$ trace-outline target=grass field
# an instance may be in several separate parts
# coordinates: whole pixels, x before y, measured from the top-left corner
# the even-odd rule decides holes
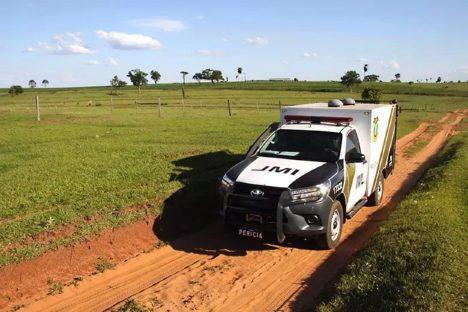
[[[120,226],[158,212],[170,202],[181,206],[191,221],[179,226],[182,231],[202,226],[214,218],[215,181],[227,168],[240,159],[252,141],[270,123],[278,119],[278,103],[288,105],[347,97],[360,98],[357,93],[349,94],[337,83],[233,83],[216,85],[192,84],[186,87],[187,98],[182,105],[180,85],[164,85],[143,89],[140,95],[134,88],[127,87],[111,98],[108,88],[36,89],[15,97],[8,96],[3,88],[0,93],[0,266],[34,257],[47,250],[78,241],[105,228]],[[408,93],[408,85],[382,84],[389,93],[384,93],[384,102],[397,97],[405,110],[399,120],[399,137],[416,128],[421,119],[438,119],[447,111],[468,106],[468,83],[450,85],[448,89],[443,85],[413,85]],[[35,122],[34,97],[38,93],[41,105],[41,123]],[[64,234],[52,240],[44,233],[61,230]],[[229,117],[226,100],[231,100],[233,116]],[[156,104],[159,97],[162,103],[161,118]],[[191,196],[177,197],[181,190],[188,192]]]
[[[348,267],[345,274],[340,278],[333,296],[326,299],[318,310],[323,311],[466,311],[468,304],[466,294],[468,287],[468,235],[466,229],[468,218],[466,192],[468,177],[466,166],[468,159],[467,135],[454,137],[438,158],[435,166],[428,171],[419,183],[418,187],[408,196],[382,225],[370,244]]]

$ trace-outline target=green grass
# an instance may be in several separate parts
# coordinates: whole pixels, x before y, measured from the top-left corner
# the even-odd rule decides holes
[[[111,269],[115,267],[115,264],[106,259],[100,258],[96,264],[96,268],[97,272],[102,273],[106,271],[107,270]]]
[[[131,300],[126,301],[123,305],[116,310],[114,311],[119,312],[144,312],[149,311],[148,309],[140,304],[135,300],[133,299],[129,299]]]
[[[438,158],[436,165],[427,172],[415,190],[397,207],[388,220],[384,221],[379,230],[370,243],[347,268],[337,284],[334,294],[320,305],[319,311],[462,311],[468,309],[468,234],[467,229],[468,215],[466,195],[468,176],[466,169],[468,158],[467,140],[465,136],[454,138]]]
[[[278,102],[287,105],[328,100],[332,98],[359,97],[357,93],[309,91],[305,90],[289,91],[285,84],[270,84],[271,90],[250,90],[242,83],[211,86],[206,84],[187,86],[187,98],[182,108],[180,85],[166,85],[145,88],[140,94],[132,87],[125,88],[111,99],[108,88],[101,87],[87,88],[26,90],[24,94],[14,97],[7,95],[4,88],[0,93],[0,266],[32,258],[48,250],[76,243],[88,236],[106,229],[121,226],[158,213],[163,209],[185,211],[182,215],[190,220],[180,221],[177,230],[184,232],[194,228],[199,228],[214,218],[213,201],[216,180],[229,166],[240,160],[250,144],[267,125],[278,119]],[[385,101],[397,97],[406,108],[399,121],[399,137],[412,131],[421,119],[437,119],[450,110],[468,106],[467,84],[456,84],[454,95],[406,95],[385,94]],[[62,229],[71,224],[68,234],[50,241],[44,233]],[[34,98],[37,91],[41,105],[41,123],[35,123]],[[231,99],[233,116],[228,117],[226,99]],[[162,102],[162,118],[158,117],[158,109],[156,103],[159,97]],[[320,87],[335,88],[335,83],[319,83]],[[249,88],[256,85],[261,89],[263,84],[248,84]]]

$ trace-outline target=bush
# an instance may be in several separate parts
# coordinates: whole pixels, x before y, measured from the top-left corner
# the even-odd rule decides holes
[[[8,92],[9,94],[13,96],[16,95],[23,93],[23,91],[24,91],[22,87],[18,85],[14,85],[12,86],[11,86]]]
[[[381,90],[373,88],[364,88],[363,92],[362,92],[361,96],[363,100],[369,100],[374,102],[375,103],[379,103],[382,94]]]

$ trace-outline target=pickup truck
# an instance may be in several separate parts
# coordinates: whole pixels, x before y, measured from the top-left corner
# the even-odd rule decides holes
[[[236,230],[237,235],[261,239],[268,233],[275,233],[279,243],[283,243],[289,236],[315,240],[321,248],[328,249],[336,247],[340,241],[344,222],[355,215],[364,205],[380,205],[383,196],[385,180],[393,171],[395,163],[397,116],[397,105],[389,104],[357,104],[351,98],[345,101],[333,100],[328,103],[305,104],[285,107],[281,109],[280,121],[270,125],[251,146],[244,160],[229,169],[221,179],[220,188],[223,203],[221,213],[226,227]]]

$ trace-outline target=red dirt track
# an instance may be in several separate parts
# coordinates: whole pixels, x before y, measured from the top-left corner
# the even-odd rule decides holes
[[[193,310],[214,311],[245,311],[300,310],[313,307],[317,295],[332,281],[359,250],[364,247],[384,219],[411,189],[466,115],[467,110],[450,113],[439,121],[440,130],[425,147],[409,159],[403,154],[426,130],[430,123],[423,123],[414,131],[397,142],[396,171],[386,182],[384,202],[378,207],[365,207],[353,218],[345,223],[341,244],[333,251],[314,250],[314,245],[307,242],[294,242],[284,246],[237,239],[223,232],[220,225],[216,224],[196,234],[183,237],[164,247],[139,254],[143,250],[149,250],[157,240],[153,232],[153,219],[148,219],[117,230],[106,232],[78,246],[62,248],[45,254],[35,259],[0,269],[2,284],[0,292],[0,309],[7,309],[22,303],[27,311],[98,311],[114,309],[131,298],[151,309],[181,311]],[[67,286],[60,295],[47,296],[47,280],[69,281],[78,275],[86,276],[77,286]],[[86,277],[93,271],[98,257],[110,258],[119,265],[101,274]]]

